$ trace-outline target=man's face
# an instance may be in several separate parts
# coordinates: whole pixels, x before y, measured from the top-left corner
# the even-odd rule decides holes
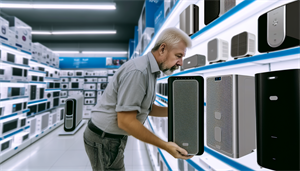
[[[162,53],[163,59],[163,63],[162,61],[159,65],[160,70],[165,74],[168,75],[170,75],[181,66],[182,66],[182,59],[185,55],[186,49],[186,44],[182,41],[172,47],[166,47],[165,51]]]

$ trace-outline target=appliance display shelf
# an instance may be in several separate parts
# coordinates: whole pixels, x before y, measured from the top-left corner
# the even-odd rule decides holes
[[[31,53],[27,51],[20,49],[14,46],[3,43],[0,44],[2,45],[11,49],[11,50],[15,50],[16,51],[21,52],[27,55],[31,55]]]
[[[28,65],[20,64],[12,63],[14,62],[4,61],[0,60],[0,63],[7,64],[15,66],[19,66],[29,68],[31,67]]]
[[[75,88],[73,89],[61,89],[61,91],[80,91],[85,89],[79,89]]]
[[[64,106],[64,104],[59,104],[61,105],[48,109],[44,110],[34,114],[28,115],[27,118],[29,118],[33,117],[37,115],[39,115],[46,112],[53,110],[60,107]]]
[[[13,97],[2,99],[0,99],[0,102],[12,100],[18,99],[29,98],[29,96],[21,96],[19,97]]]
[[[82,90],[85,91],[97,91],[97,89],[92,90],[84,89]]]
[[[0,137],[0,141],[10,137],[14,135],[27,129],[31,127],[29,126],[25,126],[22,128],[18,129],[18,130],[6,135],[2,137]]]
[[[47,73],[43,71],[31,70],[30,68],[29,72],[34,72],[46,74]]]
[[[45,102],[49,99],[38,99],[40,100],[36,100],[28,101],[27,105],[30,106],[34,104],[41,103],[41,102]]]
[[[19,112],[18,112],[11,114],[0,117],[0,120],[6,119],[14,116],[18,116],[17,115],[29,112],[31,110],[29,109],[25,109],[27,110],[23,110],[21,113]]]
[[[31,62],[35,62],[33,63],[36,64],[46,67],[45,66],[53,69],[60,70],[60,69],[50,65],[50,64],[43,63],[33,59],[30,59]]]
[[[168,78],[171,76],[178,76],[191,73],[197,73],[199,74],[208,72],[213,69],[213,71],[220,70],[236,68],[240,67],[244,67],[246,63],[246,65],[260,65],[264,63],[269,63],[278,62],[284,60],[288,60],[299,59],[300,57],[300,47],[297,47],[293,48],[283,50],[268,53],[260,54],[255,56],[237,59],[238,60],[233,60],[225,62],[212,64],[187,70],[172,74],[173,75],[163,77],[156,80],[163,80]]]
[[[232,25],[235,25],[251,17],[261,11],[280,1],[278,0],[270,1],[266,1],[262,4],[257,0],[244,0],[231,9],[221,16],[216,19],[206,26],[191,36],[193,47],[194,47],[201,43],[206,41],[227,30],[231,28]],[[150,51],[150,47],[153,47],[155,42],[158,37],[158,33],[170,26],[176,27],[175,18],[179,16],[180,12],[183,11],[186,6],[190,4],[195,4],[199,1],[190,1],[178,0],[169,14],[164,20],[162,25],[160,29],[156,32],[146,48],[145,49],[141,56],[145,55],[146,53]],[[246,13],[243,11],[250,11]],[[226,24],[230,22],[230,25]]]

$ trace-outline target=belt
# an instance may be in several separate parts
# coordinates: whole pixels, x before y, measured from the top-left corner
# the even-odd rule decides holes
[[[107,133],[103,131],[93,124],[91,120],[89,120],[88,125],[89,129],[95,133],[101,136],[101,137],[116,138],[122,138],[126,135],[120,135]]]

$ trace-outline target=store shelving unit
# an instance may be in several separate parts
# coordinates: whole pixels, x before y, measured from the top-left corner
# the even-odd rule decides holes
[[[7,80],[0,80],[0,86],[5,84],[9,84],[9,86],[21,85],[25,87],[29,87],[29,85],[37,85],[45,88],[45,91],[60,91],[60,89],[46,89],[47,82],[51,82],[59,80],[60,78],[46,77],[46,71],[40,71],[31,69],[31,67],[36,66],[42,67],[49,72],[59,72],[60,70],[47,64],[39,63],[38,61],[31,59],[31,53],[23,50],[19,48],[3,43],[0,44],[0,49],[16,55],[16,57],[24,57],[29,59],[29,65],[18,64],[6,61],[0,61],[0,65],[10,67],[16,67],[28,70],[27,77],[27,81],[20,81],[11,79]],[[34,118],[36,116],[49,112],[54,113],[58,112],[58,108],[63,108],[65,105],[61,105],[30,115],[26,115],[31,110],[27,107],[41,103],[49,101],[46,98],[42,99],[29,101],[29,97],[27,94],[26,96],[22,96],[5,98],[0,100],[1,105],[6,105],[6,103],[22,103],[26,102],[26,108],[20,111],[0,116],[0,120],[11,118],[26,117],[26,119]],[[32,135],[26,140],[20,144],[16,144],[12,141],[12,146],[10,148],[0,152],[0,164],[4,161],[22,150],[31,144],[47,134],[58,127],[63,124],[64,120],[57,120],[57,122],[53,124],[49,124],[45,129]],[[30,132],[30,126],[27,122],[25,126],[12,131],[0,137],[0,141],[5,140],[8,138],[12,138],[19,133]],[[30,75],[37,75],[44,78],[44,81],[30,81]]]
[[[207,52],[207,42],[215,38],[220,38],[228,41],[230,46],[230,39],[236,34],[240,32],[247,31],[257,35],[257,20],[260,15],[280,6],[295,0],[282,1],[278,0],[270,1],[248,0],[237,0],[237,5],[227,12],[206,26],[203,20],[204,12],[204,0],[192,0],[190,1],[178,0],[164,21],[160,30],[156,31],[151,41],[140,56],[147,54],[152,48],[160,33],[165,29],[169,27],[175,27],[179,28],[179,15],[189,4],[196,4],[199,6],[200,18],[200,30],[191,36],[192,42],[192,48],[187,50],[186,57],[196,54],[202,54],[206,56]],[[259,53],[256,47],[254,55],[249,57],[237,59],[229,57],[226,62],[211,64],[207,64],[204,66],[181,71],[175,71],[173,75],[167,76],[163,76],[157,80],[157,83],[167,83],[169,77],[172,76],[199,75],[205,78],[210,76],[214,76],[230,74],[237,74],[254,76],[257,73],[279,70],[300,68],[300,46],[282,50],[266,53]],[[205,146],[205,151],[203,155],[194,157],[186,161],[197,170],[268,170],[257,165],[256,150],[245,156],[237,159],[228,157]],[[177,165],[177,159],[165,157],[169,154],[160,149],[159,153],[168,167],[168,170],[178,170]],[[149,118],[145,126],[151,131],[164,140],[166,139],[161,132]],[[148,153],[154,169],[159,170],[161,169],[156,165],[157,157],[151,153],[155,147],[147,144]],[[168,97],[157,93],[155,104],[162,106],[168,106]],[[206,103],[204,103],[204,109],[206,114]],[[257,41],[255,46],[257,47]]]

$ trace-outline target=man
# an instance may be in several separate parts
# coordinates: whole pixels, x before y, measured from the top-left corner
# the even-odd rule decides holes
[[[187,151],[181,148],[176,144],[172,142],[165,142],[159,138],[142,125],[148,116],[168,117],[168,111],[166,107],[162,107],[154,105],[156,81],[158,75],[161,71],[168,75],[172,74],[174,70],[178,69],[182,64],[182,59],[185,55],[187,47],[191,47],[191,39],[186,33],[176,28],[168,28],[161,33],[158,38],[152,51],[145,55],[129,61],[122,65],[115,74],[112,81],[108,85],[100,100],[92,110],[92,116],[84,133],[84,140],[85,148],[94,171],[121,170],[125,170],[124,163],[124,150],[128,135],[131,135],[140,140],[158,147],[165,150],[175,158],[188,159],[193,156],[187,156]]]

